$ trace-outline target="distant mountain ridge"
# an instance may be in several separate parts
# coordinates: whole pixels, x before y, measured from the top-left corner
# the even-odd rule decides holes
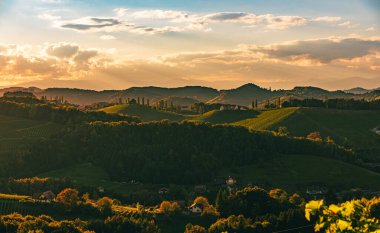
[[[152,104],[156,101],[164,100],[176,102],[174,104],[185,105],[197,102],[232,104],[236,104],[246,106],[250,105],[254,101],[262,102],[266,100],[271,100],[277,98],[285,99],[288,98],[315,98],[319,99],[332,98],[380,99],[380,89],[369,90],[362,88],[355,88],[348,90],[329,91],[318,87],[308,86],[297,86],[290,90],[272,90],[260,87],[252,83],[248,83],[237,88],[225,90],[218,90],[213,88],[200,86],[189,86],[170,88],[150,86],[146,87],[133,87],[123,90],[108,90],[100,91],[71,88],[54,88],[42,89],[35,87],[13,87],[0,89],[0,97],[6,92],[21,91],[31,92],[39,97],[44,96],[54,99],[55,97],[62,96],[66,100],[72,103],[80,105],[87,105],[98,102],[118,102],[120,99],[124,101],[130,98],[142,98],[149,99]]]

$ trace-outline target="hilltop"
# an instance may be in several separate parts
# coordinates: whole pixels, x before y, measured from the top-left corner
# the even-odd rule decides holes
[[[261,102],[279,97],[284,98],[290,97],[295,98],[316,98],[320,99],[333,98],[375,99],[380,96],[380,91],[375,89],[373,90],[355,89],[344,91],[330,91],[315,87],[296,87],[290,90],[273,90],[260,87],[252,83],[248,83],[239,87],[227,90],[217,90],[213,88],[200,86],[188,86],[172,88],[156,87],[151,86],[147,87],[133,87],[123,90],[109,90],[99,91],[69,88],[55,88],[41,89],[34,87],[27,88],[19,87],[0,89],[0,96],[8,91],[21,91],[30,92],[34,94],[38,97],[46,96],[48,99],[52,98],[61,97],[71,103],[81,105],[89,105],[98,102],[110,102],[117,103],[121,101],[125,102],[128,99],[133,99],[141,98],[150,99],[152,104],[157,101],[164,100],[172,101],[181,105],[186,105],[197,102],[217,103],[228,104],[236,104],[244,106],[251,105],[254,100]]]
[[[108,113],[113,113],[126,114],[131,116],[135,116],[139,118],[144,121],[157,121],[166,119],[174,121],[178,121],[186,119],[187,118],[183,115],[167,111],[157,110],[146,106],[134,104],[122,104],[120,105],[116,105],[100,109],[99,111],[102,111]]]

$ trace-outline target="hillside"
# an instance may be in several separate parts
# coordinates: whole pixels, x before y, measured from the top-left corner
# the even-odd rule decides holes
[[[315,87],[298,87],[288,90],[272,90],[260,87],[252,83],[248,83],[239,87],[226,90],[217,90],[213,88],[200,86],[188,86],[172,88],[156,87],[152,86],[144,87],[133,87],[123,90],[109,90],[99,91],[70,88],[56,88],[40,89],[36,87],[25,88],[21,87],[15,87],[0,89],[0,96],[9,91],[20,91],[33,92],[37,97],[45,96],[49,99],[61,96],[66,100],[72,103],[80,105],[89,105],[98,102],[117,102],[121,99],[124,101],[129,98],[141,98],[150,99],[152,104],[156,101],[164,99],[167,100],[171,99],[177,103],[186,105],[194,102],[205,102],[212,103],[235,104],[249,106],[255,98],[260,102],[270,99],[289,96],[296,98],[316,98],[320,99],[331,98],[336,98],[375,99],[380,96],[380,92],[376,89],[365,92],[360,89],[354,89],[346,91],[330,91]]]
[[[286,126],[292,136],[305,136],[314,131],[320,132],[323,137],[331,136],[338,144],[348,145],[359,148],[378,147],[380,144],[380,137],[371,131],[373,128],[380,126],[380,111],[361,111],[341,110],[317,108],[301,108],[289,117],[272,125],[267,128],[272,130],[276,129],[280,126]]]
[[[115,113],[126,114],[131,116],[135,116],[139,117],[142,121],[157,121],[166,119],[176,121],[184,120],[186,118],[182,115],[171,112],[163,111],[156,110],[145,106],[134,104],[123,104],[121,105],[116,105],[105,108],[98,110],[108,113]]]
[[[300,109],[296,107],[292,107],[290,108],[283,108],[279,109],[262,111],[260,114],[255,117],[246,119],[232,123],[232,125],[241,126],[243,126],[253,130],[263,130],[272,129],[276,130],[277,128],[273,126],[281,122],[299,110]]]
[[[204,102],[218,95],[218,90],[212,88],[199,86],[187,86],[183,87],[172,88],[154,87],[132,87],[128,89],[121,91],[114,96],[116,98],[120,98],[124,99],[131,98],[144,97],[152,100],[152,104],[156,100],[171,97],[175,97],[190,98],[199,101]]]
[[[28,144],[39,139],[43,138],[47,138],[54,133],[60,130],[64,126],[46,121],[39,121],[21,118],[16,117],[4,116],[0,115],[0,161],[5,161],[9,159],[9,157],[14,155],[17,151],[22,150],[26,148]]]
[[[258,99],[258,101],[262,101],[268,99],[281,95],[281,93],[277,92],[273,92],[267,89],[262,88],[254,84],[250,83],[249,83],[235,89],[226,90],[222,90],[219,96],[216,97],[208,101],[210,103],[236,104],[247,106],[251,104],[253,100]]]
[[[236,172],[226,171],[223,173],[227,175],[237,176],[240,182],[263,185],[267,184],[271,186],[283,188],[287,190],[293,190],[304,191],[307,186],[317,185],[324,186],[336,189],[342,189],[355,187],[368,188],[379,187],[380,183],[380,174],[368,170],[354,165],[331,159],[307,155],[282,155],[271,161],[267,161],[251,165],[232,169]]]
[[[222,110],[224,111],[217,110],[213,110],[200,115],[199,115],[191,119],[191,120],[196,121],[207,122],[216,124],[229,123],[239,121],[244,119],[256,117],[259,113],[259,112],[251,110]]]

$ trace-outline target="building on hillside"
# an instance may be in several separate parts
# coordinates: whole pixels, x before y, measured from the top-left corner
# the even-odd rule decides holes
[[[227,181],[225,181],[228,186],[232,186],[236,184],[237,182],[237,180],[230,176],[225,180]]]
[[[191,110],[191,105],[181,105],[181,111],[191,111],[192,109]]]
[[[203,211],[203,207],[202,205],[198,203],[196,203],[192,204],[189,208],[188,206],[188,210],[192,213],[197,214],[201,214]]]
[[[165,194],[167,194],[171,191],[167,188],[163,188],[159,189],[158,193],[162,195]]]
[[[204,193],[208,191],[207,188],[207,186],[205,185],[195,185],[194,187],[194,191],[198,193]]]
[[[104,193],[105,190],[104,189],[102,186],[99,186],[97,189],[99,193]]]
[[[239,111],[240,110],[248,110],[248,108],[246,107],[237,105],[223,104],[219,109],[220,111],[229,110]]]
[[[32,196],[33,199],[38,200],[49,201],[51,201],[49,202],[54,201],[54,200],[56,196],[53,192],[49,190],[50,191],[48,191],[41,193],[34,193]]]
[[[324,199],[327,192],[328,191],[324,188],[318,187],[308,187],[306,190],[306,194],[308,198],[309,199],[313,199],[315,200],[320,199]]]

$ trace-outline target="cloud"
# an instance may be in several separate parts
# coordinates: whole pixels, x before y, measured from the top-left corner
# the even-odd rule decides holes
[[[238,49],[215,52],[207,53],[184,53],[176,55],[166,56],[162,56],[158,59],[165,64],[173,66],[177,65],[194,66],[201,63],[238,64],[250,64],[263,62],[272,63],[279,63],[300,66],[314,67],[329,64],[339,64],[349,67],[348,63],[352,63],[357,59],[361,59],[361,67],[365,67],[368,69],[380,62],[380,38],[373,39],[369,38],[351,38],[333,37],[331,38],[323,38],[319,39],[294,41],[277,44],[271,44],[262,46],[252,45],[241,45]]]
[[[319,17],[312,19],[311,20],[311,21],[318,22],[336,22],[342,20],[342,18],[340,17],[324,16],[323,17]]]
[[[76,20],[61,22],[60,27],[68,29],[71,29],[79,31],[94,31],[92,32],[101,31],[111,32],[114,31],[120,31],[128,29],[133,27],[133,25],[121,21],[115,18],[109,18],[89,17],[84,17],[86,18],[81,18]]]
[[[52,44],[48,45],[36,55],[30,55],[28,50],[24,50],[24,48],[28,48],[32,46],[25,45],[21,46],[17,45],[0,45],[0,83],[8,82],[9,83],[13,83],[37,80],[53,79],[73,79],[83,77],[90,72],[96,67],[101,67],[106,65],[106,62],[96,49],[92,49],[90,50],[81,48],[80,46],[74,44],[62,43],[57,44]]]
[[[338,24],[339,26],[349,29],[355,28],[361,25],[359,24],[353,24],[349,21],[345,21],[345,22]]]
[[[333,16],[326,16],[314,18],[309,18],[293,15],[280,15],[266,14],[258,15],[248,12],[216,12],[208,14],[199,15],[182,11],[154,9],[155,10],[145,10],[135,11],[125,8],[115,8],[113,11],[115,15],[111,17],[85,17],[69,20],[63,20],[58,16],[47,14],[40,14],[39,18],[52,21],[55,26],[61,28],[74,30],[82,32],[110,32],[123,31],[140,34],[147,34],[152,35],[173,32],[180,32],[196,30],[207,31],[211,31],[212,24],[221,24],[225,23],[242,25],[247,28],[259,26],[269,29],[276,30],[284,30],[293,27],[297,27],[305,25],[309,22],[336,22],[341,20],[341,17]],[[338,24],[343,27],[357,27],[348,21]]]
[[[99,37],[101,38],[99,39],[104,40],[114,40],[117,38],[111,35],[103,35]]]
[[[33,56],[21,53],[22,49],[29,46],[5,45],[0,45],[0,83],[9,82],[19,83],[36,80],[41,83],[53,80],[88,80],[90,84],[99,83],[99,88],[119,88],[123,86],[162,85],[166,86],[189,85],[209,85],[221,88],[234,86],[249,82],[254,82],[264,86],[268,86],[285,88],[294,85],[303,85],[319,83],[325,83],[328,87],[338,86],[339,82],[332,84],[330,80],[337,80],[349,77],[364,77],[371,81],[379,77],[380,61],[380,38],[348,37],[332,37],[309,40],[302,40],[266,45],[244,44],[234,49],[209,52],[192,52],[167,55],[144,60],[117,60],[114,56],[103,53],[101,49],[86,49],[74,44],[62,43],[47,45],[43,51]]]
[[[64,44],[59,44],[49,45],[45,50],[46,54],[50,55],[48,56],[53,56],[59,58],[68,58],[72,57],[76,54],[77,54],[79,50],[79,46],[78,45],[66,44],[62,43]]]
[[[37,17],[44,20],[52,21],[62,19],[60,18],[62,17],[53,15],[46,13],[42,14],[39,14]]]
[[[282,59],[286,59],[299,56],[306,56],[311,59],[315,59],[323,63],[328,63],[336,59],[350,59],[364,56],[380,48],[380,40],[365,39],[359,38],[323,38],[321,39],[298,41],[287,43],[264,47],[258,50],[266,53],[270,56]],[[257,50],[254,46],[253,51]]]
[[[266,26],[267,28],[274,29],[286,29],[290,27],[299,26],[305,25],[307,21],[305,18],[298,16],[276,16],[271,14],[261,15],[256,15],[251,13],[239,12],[218,12],[220,13],[215,13],[207,15],[194,21],[197,23],[209,24],[212,23],[232,23],[247,24],[251,26],[262,25]]]
[[[189,17],[189,14],[186,13],[181,11],[164,10],[160,10],[158,9],[156,10],[149,10],[137,11],[131,14],[130,17],[140,19],[185,19]]]
[[[375,27],[372,26],[372,27],[367,28],[366,31],[375,31]]]
[[[128,11],[128,9],[126,8],[116,8],[112,11],[114,11],[118,17],[121,17],[125,15]]]

